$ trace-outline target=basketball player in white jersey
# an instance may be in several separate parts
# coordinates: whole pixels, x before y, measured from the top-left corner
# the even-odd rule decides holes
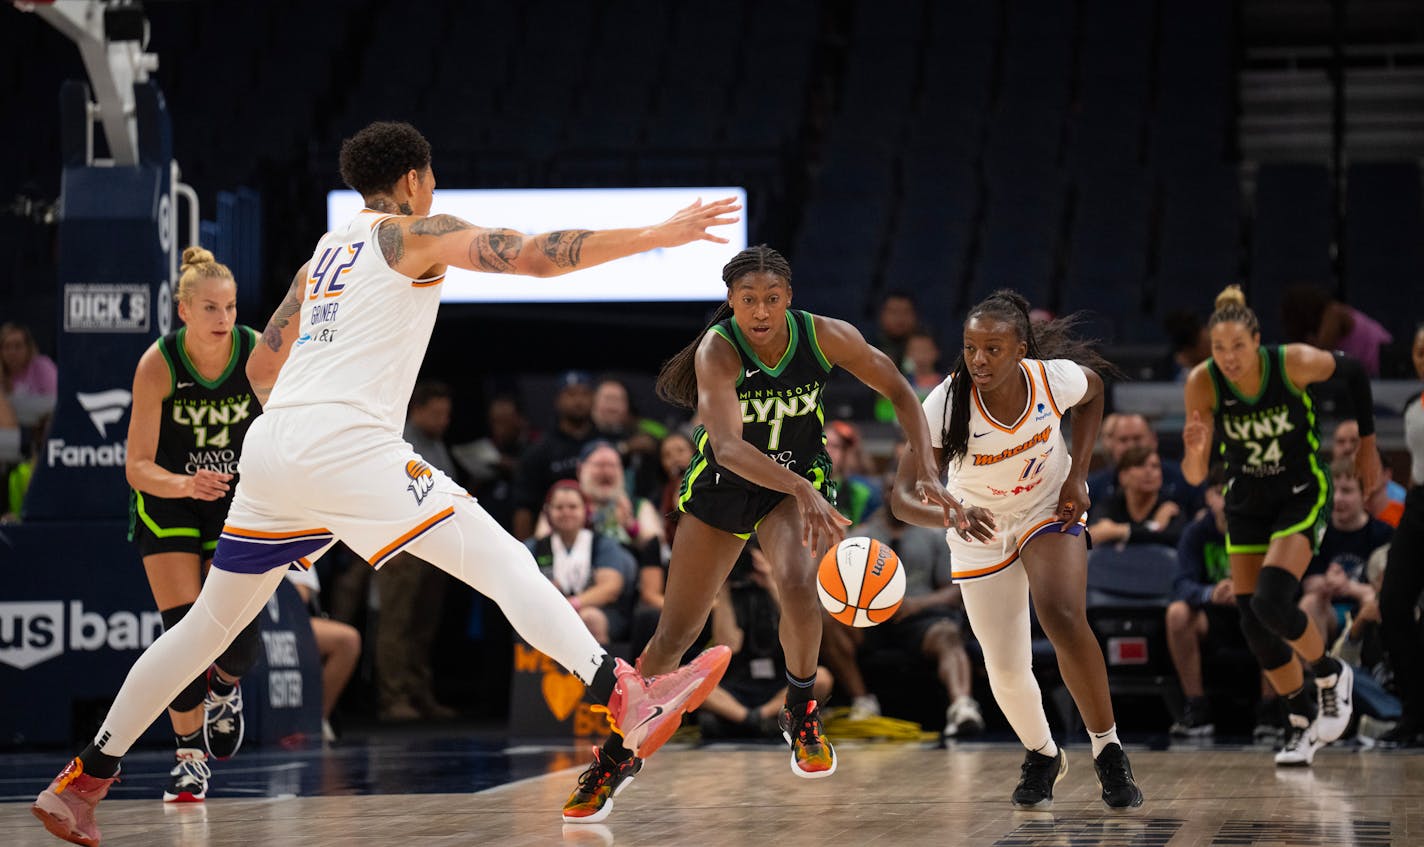
[[[1032,325],[1026,300],[1015,292],[1002,289],[971,310],[965,325],[963,352],[952,374],[924,400],[936,460],[946,472],[945,487],[967,507],[968,530],[946,530],[955,581],[961,585],[965,609],[982,648],[994,697],[1027,750],[1020,781],[1011,798],[1015,808],[1050,808],[1054,784],[1067,770],[1066,756],[1053,740],[1032,666],[1029,603],[1031,590],[1040,623],[1055,648],[1061,673],[1088,727],[1104,804],[1115,809],[1139,806],[1143,801],[1116,733],[1103,655],[1086,618],[1086,536],[1083,517],[1089,506],[1085,476],[1103,411],[1103,383],[1095,369],[1112,368],[1087,345],[1070,337],[1071,319]],[[943,527],[943,513],[926,507],[914,492],[914,463],[906,462],[898,472],[893,507],[900,519],[926,527]],[[1071,453],[1061,432],[1062,417],[1073,410]]]
[[[495,600],[520,636],[578,677],[639,757],[654,752],[664,724],[697,707],[719,680],[731,655],[725,646],[710,649],[682,669],[648,680],[601,648],[559,591],[541,574],[530,553],[442,472],[423,461],[401,437],[406,406],[433,327],[446,267],[550,277],[648,250],[706,240],[725,243],[707,229],[737,221],[733,199],[689,205],[661,224],[638,229],[558,231],[529,237],[515,230],[479,227],[448,215],[429,216],[435,184],[428,142],[408,123],[373,123],[341,145],[342,178],[365,198],[366,210],[319,241],[310,261],[298,272],[246,368],[264,410],[247,434],[238,487],[207,580],[191,611],[143,653],[130,672],[94,742],[64,768],[31,808],[52,833],[75,844],[98,845],[100,835],[93,811],[116,778],[121,757],[186,684],[211,663],[265,604],[293,561],[307,566],[339,538],[377,568],[402,549],[431,562]]]

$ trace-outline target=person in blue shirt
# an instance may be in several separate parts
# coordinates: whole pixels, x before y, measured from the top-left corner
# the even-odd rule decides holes
[[[1171,735],[1179,737],[1206,737],[1215,732],[1203,684],[1201,660],[1203,642],[1209,637],[1236,638],[1239,628],[1226,545],[1225,499],[1223,494],[1224,468],[1217,467],[1209,474],[1204,495],[1208,511],[1186,526],[1177,545],[1178,572],[1174,582],[1173,599],[1166,612],[1168,645],[1186,700],[1183,714],[1171,727]]]

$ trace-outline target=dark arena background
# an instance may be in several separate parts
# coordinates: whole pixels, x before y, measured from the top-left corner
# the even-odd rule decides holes
[[[1069,766],[1048,808],[1022,811],[1009,804],[1024,751],[993,697],[979,644],[946,577],[905,602],[953,623],[951,636],[905,640],[883,625],[851,638],[827,616],[820,663],[835,680],[822,712],[840,764],[830,780],[798,780],[779,728],[777,603],[737,605],[734,664],[767,694],[694,714],[597,823],[566,823],[559,813],[608,729],[576,678],[520,640],[494,603],[417,559],[377,571],[341,544],[317,561],[311,600],[287,582],[260,613],[260,657],[242,682],[246,739],[236,759],[212,762],[206,801],[163,803],[174,765],[173,726],[162,716],[133,749],[99,813],[106,845],[922,845],[1424,845],[1424,735],[1419,625],[1386,650],[1379,634],[1384,565],[1423,572],[1424,420],[1413,424],[1424,380],[1424,6],[1420,0],[235,0],[18,0],[0,5],[0,513],[0,845],[59,844],[30,814],[30,804],[65,761],[92,740],[132,663],[165,628],[133,542],[126,444],[138,357],[181,324],[174,300],[183,249],[200,244],[233,271],[238,322],[261,332],[318,240],[362,208],[337,171],[341,143],[374,120],[409,121],[431,142],[435,212],[527,232],[655,225],[695,199],[741,198],[729,245],[661,249],[548,281],[451,270],[405,433],[520,538],[549,535],[548,484],[577,474],[596,529],[608,502],[622,588],[602,634],[610,652],[632,662],[656,626],[681,473],[672,442],[692,433],[691,413],[660,400],[653,385],[661,365],[701,333],[725,292],[721,267],[739,248],[767,244],[790,260],[796,308],[847,321],[899,366],[921,399],[956,367],[969,309],[1002,287],[1022,293],[1040,321],[1073,314],[1107,359],[1105,415],[1091,473],[1086,613],[1105,657],[1119,734],[1146,802],[1126,812],[1105,810],[1083,721],[1036,619],[1033,669]],[[1335,657],[1354,667],[1354,718],[1307,768],[1275,765],[1289,722],[1241,636],[1210,498],[1182,476],[1186,375],[1213,352],[1208,325],[1218,292],[1237,283],[1259,319],[1262,345],[1301,343],[1353,355],[1368,375],[1383,478],[1370,492],[1336,476],[1326,540],[1297,598]],[[884,504],[902,436],[890,403],[839,370],[822,397],[827,443],[851,536],[889,531],[902,553],[912,548]],[[1360,450],[1357,397],[1339,376],[1308,388],[1323,474]],[[624,482],[610,498],[592,494],[596,437],[613,443]],[[760,554],[744,554],[723,595],[756,589]],[[725,640],[715,610],[701,642]],[[1382,551],[1412,530],[1408,556]],[[541,566],[560,556],[530,540]]]

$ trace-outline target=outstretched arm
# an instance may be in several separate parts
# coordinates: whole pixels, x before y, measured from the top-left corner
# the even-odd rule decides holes
[[[709,228],[733,223],[740,219],[731,215],[741,208],[733,197],[703,204],[700,199],[659,224],[637,228],[598,230],[562,230],[530,236],[513,229],[479,227],[452,215],[389,218],[378,229],[378,243],[389,266],[409,276],[426,276],[433,267],[452,266],[474,271],[544,277],[560,275],[657,248],[670,248],[700,240],[727,243],[726,239],[708,232]]]
[[[283,301],[273,313],[262,334],[261,343],[256,345],[246,364],[246,373],[259,402],[265,405],[281,368],[290,352],[300,327],[298,312],[304,296],[309,264],[304,264],[293,277]]]
[[[921,502],[938,508],[942,511],[940,526],[954,526],[961,529],[965,526],[960,505],[944,488],[939,479],[938,463],[934,461],[928,425],[920,401],[904,376],[886,354],[868,344],[856,328],[844,321],[815,316],[816,335],[823,353],[830,364],[842,367],[866,385],[891,401],[900,425],[905,431],[911,448],[902,461],[913,463],[915,478],[912,487]]]

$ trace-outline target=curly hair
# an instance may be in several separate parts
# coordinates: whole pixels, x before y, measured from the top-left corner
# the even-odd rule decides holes
[[[412,170],[421,171],[429,167],[431,160],[431,149],[427,140],[410,123],[379,121],[370,124],[342,143],[339,156],[339,170],[344,183],[364,197],[369,197],[391,189],[399,179]]]

